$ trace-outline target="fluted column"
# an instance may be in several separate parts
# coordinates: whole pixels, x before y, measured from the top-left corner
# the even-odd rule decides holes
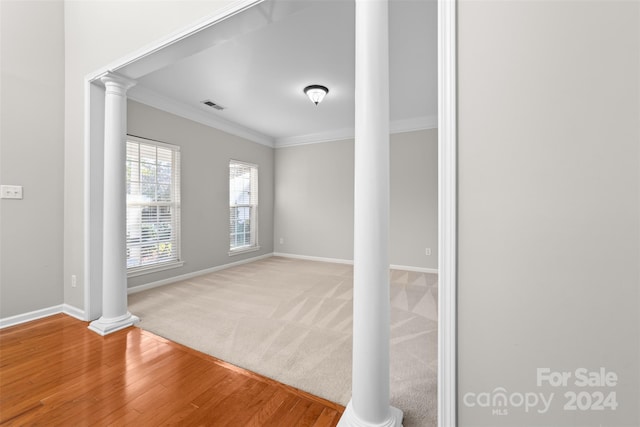
[[[390,308],[388,243],[389,227],[389,60],[388,37],[388,0],[356,0],[355,148],[354,225],[354,296],[352,397],[338,426],[343,427],[400,427],[403,415],[399,409],[390,406],[389,373]]]
[[[126,110],[127,104],[126,91],[136,83],[121,76],[110,73],[100,79],[105,86],[104,177],[103,220],[103,251],[102,316],[90,324],[88,328],[101,335],[105,335],[135,324],[140,320],[128,312],[127,295],[126,236]]]

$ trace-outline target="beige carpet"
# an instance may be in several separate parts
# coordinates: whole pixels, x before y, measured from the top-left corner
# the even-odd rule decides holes
[[[344,405],[349,401],[351,392],[352,302],[352,266],[346,265],[273,257],[130,295],[129,310],[141,318],[141,328],[242,367]],[[405,411],[404,427],[436,426],[437,343],[437,275],[402,271],[391,271],[391,404]]]

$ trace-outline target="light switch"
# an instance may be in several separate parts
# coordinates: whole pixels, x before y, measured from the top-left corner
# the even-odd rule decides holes
[[[18,185],[0,185],[0,198],[5,199],[23,199],[23,187]]]

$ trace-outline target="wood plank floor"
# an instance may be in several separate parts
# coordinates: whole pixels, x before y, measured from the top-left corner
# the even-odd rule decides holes
[[[182,425],[189,426],[336,426],[344,407],[237,367],[134,327],[102,337],[88,330],[85,322],[61,314],[0,330],[0,424],[4,426],[22,425],[125,426]]]

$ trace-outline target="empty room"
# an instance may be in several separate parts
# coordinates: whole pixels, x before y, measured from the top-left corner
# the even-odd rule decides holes
[[[387,302],[372,313],[382,329],[363,332],[389,337],[383,347],[362,349],[360,354],[380,353],[390,360],[371,368],[388,383],[378,394],[404,411],[405,426],[436,423],[437,344],[438,200],[436,2],[397,1],[388,6],[387,40],[367,40],[372,57],[388,42],[387,66],[380,81],[359,89],[364,100],[356,101],[356,4],[351,2],[292,2],[272,0],[246,7],[212,25],[92,79],[88,88],[89,144],[87,238],[85,250],[89,277],[84,290],[84,316],[93,332],[107,336],[132,325],[344,407],[349,405],[352,392],[352,368],[367,365],[354,350],[354,282],[362,281],[363,306],[376,304],[370,295],[380,291]],[[375,102],[378,117],[364,117],[360,131],[356,125],[357,102],[364,112]],[[362,194],[375,194],[378,202],[356,205],[358,185]],[[116,286],[126,270],[126,294]],[[126,131],[124,146],[109,139]],[[157,413],[148,413],[137,421],[159,420]],[[218,410],[207,409],[209,420],[215,424]],[[380,83],[388,89],[381,99],[378,94]],[[353,266],[359,252],[363,267]],[[77,289],[79,280],[74,273],[71,286]],[[8,411],[19,422],[22,412]],[[125,163],[116,151],[124,147]]]
[[[640,6],[639,0],[515,1],[407,0],[0,0],[0,425],[193,425],[288,426],[637,427],[640,423]]]
[[[355,4],[348,2],[313,3],[294,11],[283,10],[278,2],[267,2],[229,18],[234,28],[250,28],[211,47],[141,77],[127,92],[127,147],[129,312],[141,319],[139,327],[345,406],[351,397],[354,225],[378,213],[354,213]],[[432,2],[397,2],[389,10],[390,67],[389,216],[388,244],[391,316],[391,403],[408,411],[405,418],[417,425],[435,423],[437,343],[437,169],[436,4]],[[179,194],[174,194],[170,167],[172,154],[179,157]],[[317,104],[304,91],[314,85],[326,92]],[[179,238],[174,232],[177,222],[172,216],[180,216]],[[256,13],[273,17],[263,24]],[[163,236],[155,243],[149,236]],[[423,402],[411,396],[424,396]]]

